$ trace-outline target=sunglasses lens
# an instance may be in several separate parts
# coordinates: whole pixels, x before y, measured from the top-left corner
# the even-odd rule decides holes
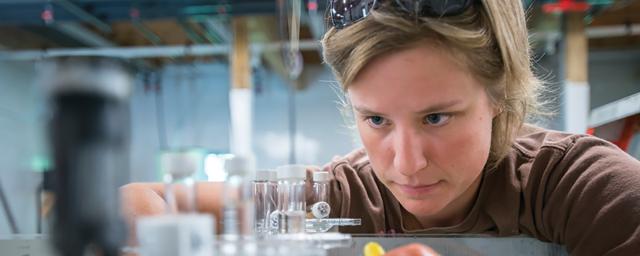
[[[397,5],[398,5],[407,12],[416,14],[420,16],[434,17],[449,16],[457,15],[463,13],[471,4],[473,0],[423,0],[419,1],[413,0],[396,0]]]
[[[374,0],[331,0],[331,16],[333,24],[337,29],[341,29],[368,16],[370,12],[373,8],[376,1]]]

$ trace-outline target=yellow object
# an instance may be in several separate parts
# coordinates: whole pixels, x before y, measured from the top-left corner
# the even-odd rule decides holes
[[[364,246],[363,253],[364,256],[381,256],[385,254],[384,248],[378,243],[376,242],[369,242]]]

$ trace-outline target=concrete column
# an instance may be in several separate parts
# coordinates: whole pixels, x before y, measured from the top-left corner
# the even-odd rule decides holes
[[[247,22],[247,17],[238,16],[233,18],[232,22],[233,30],[233,44],[231,56],[231,87],[229,100],[230,102],[231,134],[230,149],[233,154],[246,156],[253,155],[252,144],[252,113],[253,99],[251,75],[251,53],[249,45]]]
[[[565,79],[564,102],[565,130],[569,132],[578,133],[586,133],[590,108],[589,99],[590,97],[588,79],[588,40],[585,33],[585,25],[583,20],[584,14],[581,12],[567,12],[565,23],[565,62]]]

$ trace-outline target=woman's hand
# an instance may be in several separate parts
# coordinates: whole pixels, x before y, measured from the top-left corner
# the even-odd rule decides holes
[[[429,247],[422,244],[417,243],[413,243],[411,244],[396,248],[384,254],[384,256],[435,256],[439,255],[439,254]]]

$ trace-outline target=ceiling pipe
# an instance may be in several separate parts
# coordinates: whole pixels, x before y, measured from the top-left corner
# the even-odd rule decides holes
[[[117,47],[117,44],[92,31],[87,29],[80,25],[76,23],[64,22],[55,22],[52,27],[61,32],[81,42],[89,47],[98,47],[102,48],[109,47]],[[142,60],[135,60],[131,63],[139,69],[144,70],[149,70],[153,67],[148,63]]]
[[[131,21],[133,26],[137,31],[141,33],[144,38],[154,45],[161,45],[162,41],[160,37],[148,28],[138,19],[134,19]]]
[[[204,19],[203,24],[207,32],[210,33],[214,34],[219,38],[220,38],[223,43],[228,43],[232,41],[232,34],[231,32],[226,25],[224,25],[222,21],[219,19],[211,18],[209,18],[205,20]]]
[[[82,20],[91,24],[103,32],[108,33],[112,33],[111,26],[83,9],[79,7],[75,4],[67,0],[55,0],[54,2],[62,7],[72,14],[78,17]]]
[[[585,31],[587,38],[591,39],[612,37],[631,36],[640,35],[640,24],[631,24],[627,25],[603,26],[586,27]],[[530,33],[530,39],[534,42],[540,42],[558,40],[563,35],[557,31],[546,31],[536,32],[534,31]]]
[[[205,40],[195,31],[190,23],[186,20],[182,19],[178,19],[178,23],[181,28],[185,33],[191,42],[195,44],[201,44],[205,43]]]
[[[640,35],[640,24],[629,24],[627,25],[603,26],[590,27],[586,29],[586,33],[588,38],[599,38],[616,37],[625,36]]]
[[[203,56],[226,55],[230,53],[231,46],[227,44],[223,45],[210,45],[175,46],[126,47],[83,48],[55,49],[48,50],[24,51],[0,51],[0,61],[26,61],[37,60],[49,57],[68,56],[107,56],[129,59],[165,57],[169,58],[185,56]],[[255,43],[250,45],[251,51],[257,53],[268,51],[276,51],[288,45],[288,43]],[[299,46],[300,50],[316,50],[320,48],[320,42],[313,40],[308,40],[304,41],[300,41]]]
[[[87,29],[76,23],[61,22],[56,22],[53,26],[55,29],[75,39],[88,46],[99,47],[114,47],[117,45],[99,35]]]

